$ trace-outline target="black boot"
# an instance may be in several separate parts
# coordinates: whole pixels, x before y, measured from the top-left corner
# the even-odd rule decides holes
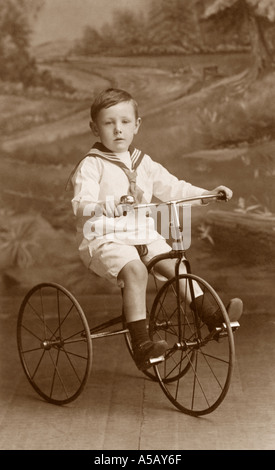
[[[220,327],[224,321],[224,319],[221,311],[217,304],[212,301],[206,295],[202,295],[195,298],[195,300],[191,302],[190,306],[193,311],[195,311],[197,307],[198,314],[200,318],[207,326],[210,332],[217,327]],[[239,320],[242,314],[243,308],[243,304],[241,299],[235,298],[231,299],[226,309],[229,317],[230,322],[237,321]]]
[[[133,356],[135,362],[139,370],[144,370],[152,366],[152,362],[157,362],[157,359],[163,356],[168,347],[167,342],[162,340],[155,342],[151,341],[148,336],[146,325],[146,320],[138,320],[140,321],[131,322],[127,324],[130,334],[132,342]]]

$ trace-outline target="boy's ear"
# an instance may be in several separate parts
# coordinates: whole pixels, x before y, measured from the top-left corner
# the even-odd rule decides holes
[[[90,121],[90,127],[92,131],[95,136],[99,136],[98,128],[97,128],[96,124],[92,121]]]
[[[137,134],[140,127],[142,121],[140,117],[136,120],[136,128],[134,133],[135,135]]]

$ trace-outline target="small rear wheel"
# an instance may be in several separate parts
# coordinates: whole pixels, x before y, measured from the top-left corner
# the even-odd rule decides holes
[[[32,288],[25,297],[20,308],[17,325],[17,340],[19,355],[25,373],[30,383],[36,392],[48,402],[60,405],[66,404],[76,399],[83,390],[89,376],[92,360],[92,346],[89,327],[83,311],[79,303],[69,291],[60,285],[53,283],[41,283]]]
[[[229,388],[233,369],[234,357],[234,341],[229,319],[225,307],[215,290],[205,281],[199,277],[192,274],[182,274],[167,281],[161,288],[156,296],[150,313],[149,330],[151,338],[155,340],[163,339],[168,342],[169,348],[166,353],[164,362],[154,367],[160,385],[169,400],[181,411],[187,414],[195,416],[203,415],[212,412],[218,407],[225,397]],[[177,292],[178,280],[181,287],[181,292],[190,292],[193,298],[193,292],[199,286],[203,296],[207,296],[222,314],[224,323],[220,329],[215,330],[216,334],[210,334],[208,328],[199,317],[198,312],[192,310],[186,295],[178,296]]]

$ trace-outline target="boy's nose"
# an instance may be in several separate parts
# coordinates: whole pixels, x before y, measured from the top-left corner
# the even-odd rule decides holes
[[[116,126],[114,130],[114,131],[116,135],[121,133],[122,132],[120,128],[120,126]]]

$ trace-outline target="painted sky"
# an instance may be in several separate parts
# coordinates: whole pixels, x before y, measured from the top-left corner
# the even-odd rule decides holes
[[[44,6],[32,26],[32,45],[38,45],[50,41],[54,41],[60,39],[74,39],[82,36],[83,28],[87,25],[95,27],[100,26],[111,19],[114,10],[120,8],[126,8],[134,11],[147,10],[151,0],[45,0]]]

